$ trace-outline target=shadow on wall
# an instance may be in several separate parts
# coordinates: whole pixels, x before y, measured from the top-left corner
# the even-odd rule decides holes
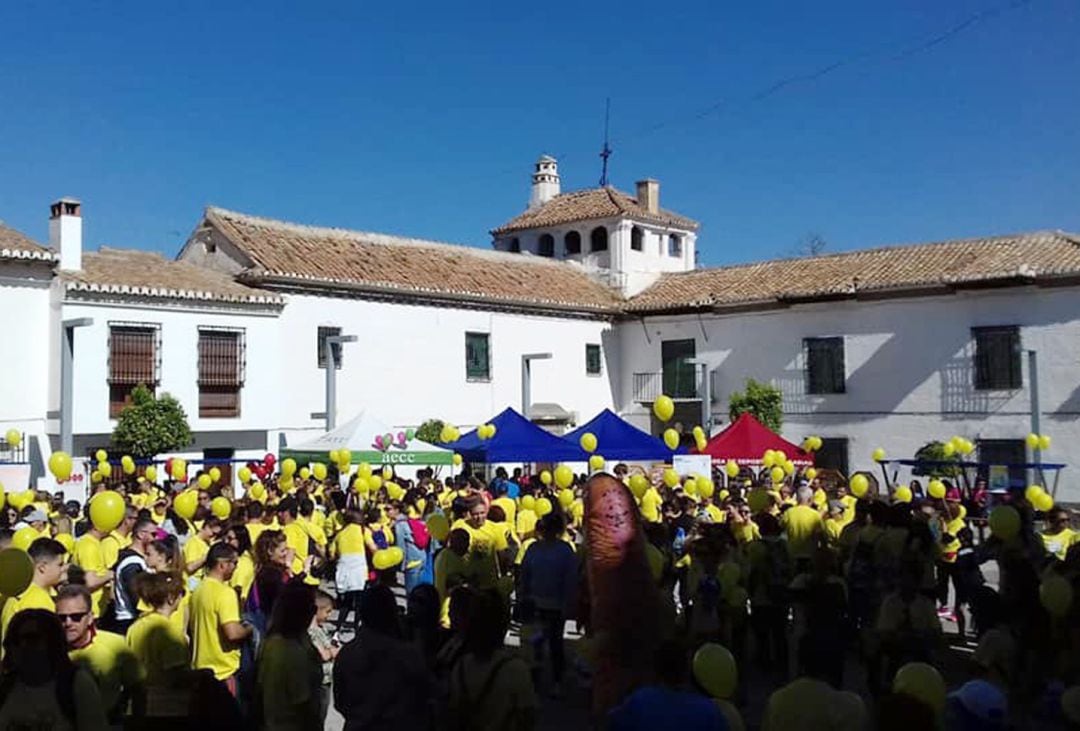
[[[974,386],[974,342],[968,342],[961,352],[945,362],[941,370],[940,407],[943,420],[962,420],[989,416],[1003,409],[1012,401],[1016,400],[1012,405],[1014,410],[1026,410],[1030,408],[1027,398],[1015,398],[1026,393],[1024,389],[1011,390],[976,390]]]
[[[618,351],[618,341],[616,337],[614,328],[609,327],[601,332],[602,367],[606,370],[601,376],[607,379],[613,408],[617,411],[621,409],[619,402],[624,398],[622,388],[624,384],[620,382],[619,375],[621,371],[620,366],[620,355]],[[580,418],[584,420],[592,417],[592,415],[587,416],[582,414]]]

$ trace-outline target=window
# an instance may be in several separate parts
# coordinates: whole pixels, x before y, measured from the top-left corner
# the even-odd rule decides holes
[[[1004,439],[978,439],[977,443],[979,462],[979,477],[989,481],[991,476],[989,467],[993,465],[1012,465],[1023,464],[1027,462],[1027,454],[1025,441],[1021,439],[1012,440]],[[1009,488],[1023,488],[1027,483],[1024,467],[1008,466]]]
[[[822,438],[822,448],[815,453],[814,462],[817,469],[831,469],[836,470],[846,477],[849,473],[849,453],[848,438]]]
[[[538,252],[540,256],[549,257],[554,257],[554,249],[555,245],[554,238],[551,234],[542,234],[539,239],[539,243]]]
[[[682,240],[680,236],[672,234],[668,238],[668,255],[672,257],[682,257]]]
[[[826,338],[805,338],[806,358],[807,394],[839,394],[845,392],[845,372],[844,341],[842,337],[830,337]]]
[[[509,240],[508,250],[513,253],[520,253],[521,249],[520,240],[517,236]]]
[[[489,333],[475,333],[467,332],[465,336],[466,364],[466,380],[490,381],[490,352]]]
[[[235,329],[200,327],[198,345],[199,417],[204,418],[234,418],[240,416],[240,395],[244,380],[245,356],[244,330]]]
[[[581,253],[581,235],[576,231],[569,231],[564,238],[564,247],[566,255],[575,255]]]
[[[972,332],[975,342],[975,364],[974,387],[978,390],[993,390],[1018,389],[1022,387],[1021,350],[1019,328],[1014,326],[986,327],[973,328]]]
[[[599,344],[586,344],[586,375],[600,375],[602,370],[601,347]]]
[[[340,336],[342,331],[340,327],[326,326],[319,326],[317,332],[317,356],[318,368],[323,369],[327,368],[326,355],[326,338],[333,336]],[[342,365],[342,344],[339,342],[331,344],[336,369],[341,369]]]
[[[696,356],[696,348],[694,339],[661,341],[662,375],[663,392],[667,395],[676,398],[696,398],[697,394],[696,373],[696,366],[688,361]]]
[[[131,393],[137,385],[143,384],[154,392],[158,384],[160,365],[160,326],[155,324],[110,322],[109,327],[109,338],[108,379],[110,395],[109,404],[109,418],[117,418],[122,410],[131,403]]]
[[[631,229],[631,249],[635,251],[643,251],[643,245],[644,231],[638,226],[633,226]]]
[[[602,227],[596,227],[590,234],[591,252],[607,251],[608,247],[608,233],[606,228]]]

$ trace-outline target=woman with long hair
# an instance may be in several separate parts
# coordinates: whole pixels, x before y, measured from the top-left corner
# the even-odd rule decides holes
[[[308,634],[316,609],[314,589],[300,580],[292,580],[284,587],[277,598],[270,620],[268,634],[260,649],[257,665],[258,691],[263,727],[269,731],[302,731],[322,727],[321,708],[322,664]]]
[[[80,731],[104,731],[109,728],[100,694],[93,678],[84,670],[77,668],[68,657],[68,649],[62,625],[54,613],[43,609],[29,609],[17,613],[10,622],[3,640],[4,656],[0,671],[0,728],[47,728],[62,731],[73,729]]]
[[[242,522],[233,522],[223,532],[223,540],[236,549],[238,556],[238,562],[230,583],[237,591],[242,606],[246,601],[255,577],[255,562],[252,553],[253,545],[246,525]]]
[[[265,530],[260,535],[254,547],[255,573],[253,585],[244,606],[246,610],[261,615],[260,622],[255,626],[265,629],[271,615],[277,598],[292,575],[290,570],[294,552],[288,545],[285,534],[278,530]]]
[[[177,536],[168,535],[164,538],[153,542],[148,546],[146,562],[149,571],[156,573],[172,573],[183,576],[185,567],[182,553]],[[170,623],[173,629],[186,636],[188,629],[190,598],[190,592],[185,592],[181,597],[178,606],[170,616]],[[140,611],[147,611],[152,608],[140,599],[139,607]]]

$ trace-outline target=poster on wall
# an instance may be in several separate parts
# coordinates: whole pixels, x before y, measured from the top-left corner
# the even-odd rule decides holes
[[[673,467],[680,476],[686,476],[698,474],[709,477],[711,477],[711,456],[706,454],[702,455],[695,454],[689,455],[681,455],[677,454],[673,456]]]
[[[64,481],[59,481],[49,472],[37,478],[36,489],[51,493],[62,492],[65,501],[75,500],[81,503],[86,500],[89,486],[89,458],[72,457],[72,474]]]
[[[991,492],[998,493],[1004,493],[1008,492],[1010,485],[1009,467],[1005,465],[991,465],[989,468],[989,488]]]

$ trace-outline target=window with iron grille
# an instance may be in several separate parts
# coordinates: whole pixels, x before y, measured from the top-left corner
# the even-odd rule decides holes
[[[849,474],[849,445],[847,437],[831,437],[822,439],[822,447],[815,454],[814,459],[815,467],[819,469],[835,469],[845,476]]]
[[[540,236],[538,244],[538,255],[546,257],[554,257],[555,251],[555,244],[554,237],[550,234],[544,234]]]
[[[240,416],[240,399],[245,373],[245,353],[244,330],[240,329],[199,327],[198,352],[199,417],[204,418],[234,418]]]
[[[119,322],[109,322],[108,382],[110,395],[109,404],[109,418],[117,418],[122,410],[131,403],[131,393],[137,385],[143,384],[153,393],[159,382],[160,360],[160,325],[151,323]]]
[[[975,363],[974,386],[976,390],[1002,390],[1023,388],[1019,326],[1002,326],[1000,327],[980,327],[971,329],[975,343]]]
[[[631,228],[631,249],[635,251],[643,251],[643,245],[644,233],[642,228],[636,225]]]
[[[317,334],[317,348],[318,368],[325,369],[327,365],[326,358],[326,338],[333,336],[340,336],[342,331],[341,327],[319,326]],[[339,341],[331,344],[336,369],[340,370],[342,366],[342,345]]]
[[[600,375],[602,369],[601,346],[597,344],[586,344],[586,375]]]
[[[483,381],[490,380],[490,346],[489,333],[479,333],[467,332],[465,336],[466,354],[466,374],[467,380],[478,380]]]
[[[805,338],[807,389],[807,394],[838,394],[845,393],[845,364],[844,341],[843,337],[828,337],[824,338]]]

